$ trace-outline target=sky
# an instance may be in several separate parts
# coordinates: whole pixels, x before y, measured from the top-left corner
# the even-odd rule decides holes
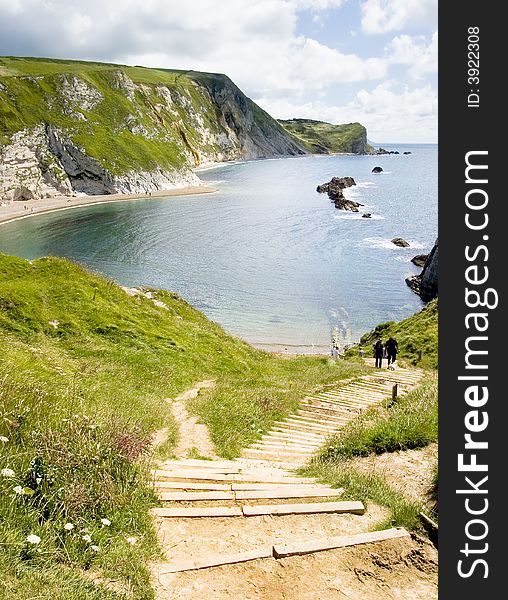
[[[101,61],[144,66],[198,70],[225,73],[250,97],[276,118],[311,118],[335,123],[362,122],[367,128],[369,140],[379,143],[437,143],[437,0],[0,0],[0,55],[31,56]]]

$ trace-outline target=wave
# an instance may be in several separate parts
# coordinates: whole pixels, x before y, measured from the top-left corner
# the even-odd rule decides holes
[[[412,240],[407,240],[410,245],[406,248],[402,248],[392,243],[391,239],[387,238],[373,237],[369,237],[362,240],[362,245],[374,248],[382,249],[397,250],[407,250],[409,251],[423,249],[427,246],[419,242]]]
[[[355,187],[358,188],[363,188],[376,187],[377,185],[375,182],[371,181],[366,181],[364,182],[358,182]]]
[[[345,214],[336,215],[335,214],[333,218],[337,220],[359,220],[366,221],[379,220],[383,220],[386,218],[380,215],[372,214],[370,218],[365,218],[359,213],[343,213]]]

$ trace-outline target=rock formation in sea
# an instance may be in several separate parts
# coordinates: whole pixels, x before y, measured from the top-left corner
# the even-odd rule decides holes
[[[354,212],[359,212],[359,208],[362,204],[346,198],[344,195],[343,190],[346,188],[356,185],[356,183],[352,177],[333,177],[329,182],[317,186],[316,191],[319,193],[327,193],[330,200],[334,203],[336,208]]]
[[[391,242],[392,243],[397,246],[400,247],[406,248],[410,246],[409,242],[400,237],[396,237],[392,239]]]
[[[438,296],[438,241],[437,239],[431,251],[427,256],[422,272],[418,275],[413,276],[406,278],[407,285],[421,297],[423,301],[428,302]]]
[[[305,146],[244,94],[227,76],[219,74],[136,68],[96,63],[86,65],[69,61],[49,62],[45,59],[0,58],[0,101],[5,118],[0,139],[0,200],[17,201],[72,194],[142,193],[201,182],[192,169],[203,163],[307,154]]]
[[[428,254],[421,254],[414,256],[411,260],[411,261],[414,265],[418,267],[423,268],[425,264],[425,262],[428,256]]]

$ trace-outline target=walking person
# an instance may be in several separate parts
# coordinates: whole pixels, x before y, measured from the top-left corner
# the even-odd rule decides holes
[[[384,349],[383,344],[379,338],[374,345],[373,347],[375,360],[375,367],[378,368],[382,368],[383,353]]]
[[[398,344],[396,340],[392,336],[386,341],[385,347],[387,351],[388,365],[389,366],[395,362],[397,358],[398,348]]]

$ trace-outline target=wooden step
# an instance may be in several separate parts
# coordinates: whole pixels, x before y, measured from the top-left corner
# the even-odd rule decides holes
[[[275,483],[235,483],[231,486],[233,491],[264,490],[277,490],[279,489],[289,487],[293,489],[328,489],[328,485],[316,483],[307,483],[305,478],[302,478],[300,483],[283,484]]]
[[[305,489],[293,488],[287,485],[284,489],[258,490],[235,491],[237,500],[270,499],[310,498],[327,497],[341,496],[344,492],[343,488],[331,489],[333,488],[317,488]]]
[[[292,481],[298,481],[298,478],[284,475],[283,473],[279,474],[274,472],[267,473],[266,468],[263,472],[261,469],[257,472],[242,469],[242,473],[229,475],[201,472],[199,474],[194,471],[189,472],[188,470],[183,471],[171,471],[155,470],[154,475],[158,477],[164,477],[173,480],[187,480],[196,481],[194,480],[213,481],[242,482],[276,482],[282,480],[289,482]]]
[[[281,425],[279,426],[275,426],[273,430],[277,432],[287,433],[290,435],[295,431],[301,432],[305,432],[314,433],[314,431],[307,428],[303,426],[294,426],[294,427],[289,424],[285,425],[286,426]],[[322,444],[329,436],[330,438],[330,433],[327,431],[322,432],[323,437]]]
[[[164,501],[187,501],[189,502],[194,501],[217,500],[235,500],[235,493],[231,491],[199,491],[197,492],[163,492],[158,494],[159,498]]]
[[[256,458],[263,457],[263,459],[269,461],[291,463],[296,466],[300,466],[307,463],[310,459],[312,455],[307,455],[287,454],[283,452],[276,453],[265,451],[254,450],[245,449],[242,454],[245,458]]]
[[[358,413],[352,410],[349,410],[345,407],[339,407],[338,405],[334,405],[330,403],[321,403],[318,401],[314,401],[314,403],[305,401],[304,403],[302,400],[301,406],[307,410],[311,408],[314,411],[319,411],[324,414],[328,414],[333,415],[333,414],[342,415],[346,419],[354,418]]]
[[[158,574],[162,575],[187,571],[192,570],[197,570],[224,565],[242,563],[253,560],[273,557],[273,546],[269,546],[244,552],[226,555],[207,556],[202,558],[177,561],[173,563],[168,563],[162,566]]]
[[[316,443],[321,443],[327,437],[320,434],[316,434],[300,432],[294,431],[286,433],[272,429],[269,433],[265,434],[267,436],[269,435],[283,439],[290,438],[296,441],[300,440],[305,441],[310,441]]]
[[[335,430],[337,428],[333,426],[325,426],[302,418],[298,418],[294,417],[295,418],[289,418],[284,421],[284,423],[288,424],[301,426],[301,428],[306,428],[311,430],[324,432],[328,433]]]
[[[163,463],[165,467],[171,467],[182,468],[215,469],[236,470],[240,467],[233,461],[206,460],[190,459],[179,459],[177,460],[167,460]]]
[[[341,502],[323,502],[299,504],[283,504],[243,506],[242,508],[244,516],[276,515],[299,514],[334,513],[343,513],[364,514],[365,508],[362,502],[354,501],[343,501]]]
[[[180,508],[154,508],[150,510],[153,515],[165,518],[191,518],[224,517],[239,517],[244,516],[241,507],[182,507]]]
[[[184,470],[190,472],[195,472],[200,473],[202,472],[210,474],[222,474],[227,475],[238,474],[240,470],[239,466],[231,467],[218,467],[212,466],[205,468],[176,463],[170,464],[164,463],[161,465],[165,471],[177,471]]]
[[[283,448],[274,448],[270,447],[262,449],[258,449],[250,447],[245,449],[245,451],[253,452],[255,454],[273,454],[275,455],[284,454],[288,456],[293,456],[291,455],[310,457],[313,453],[312,451],[302,450],[294,450]]]
[[[300,409],[297,413],[297,416],[301,416],[309,418],[313,417],[319,421],[328,422],[335,422],[339,424],[343,424],[350,420],[349,418],[328,413],[329,414],[325,414],[317,410]]]
[[[404,528],[393,528],[391,529],[345,536],[340,536],[302,541],[291,541],[285,544],[276,544],[273,548],[273,553],[276,558],[280,558],[297,555],[302,555],[310,553],[369,543],[379,542],[391,539],[402,538],[410,538],[410,534]]]
[[[223,491],[227,491],[231,490],[231,484],[206,483],[173,481],[153,481],[153,486],[158,489],[171,489],[194,490]]]
[[[293,422],[295,421],[312,425],[316,425],[320,427],[324,427],[326,429],[332,429],[336,427],[340,427],[343,423],[334,422],[336,421],[327,420],[325,416],[321,415],[317,416],[311,416],[301,415],[297,413],[286,420],[286,422]]]
[[[337,397],[329,398],[331,397],[317,398],[311,398],[311,400],[317,400],[323,402],[327,402],[334,405],[341,406],[349,406],[355,409],[363,409],[367,406],[369,406],[372,404],[368,402],[361,402],[350,400],[345,396],[343,397]]]
[[[351,405],[356,406],[363,407],[365,403],[359,403],[355,401],[351,400],[347,400],[347,395],[335,395],[331,397],[329,396],[314,396],[306,398],[305,400],[315,400],[321,402],[326,402],[334,405],[341,404],[345,402]]]
[[[269,450],[273,449],[298,451],[305,453],[313,453],[316,449],[320,447],[319,445],[304,445],[297,443],[282,443],[279,441],[272,441],[267,440],[251,445],[250,448],[265,449]]]
[[[259,451],[263,453],[274,454],[280,455],[283,454],[289,456],[305,456],[310,458],[313,454],[315,450],[305,450],[297,448],[284,447],[274,446],[268,446],[254,447],[252,446],[247,449],[252,450]]]
[[[344,398],[349,399],[354,401],[367,402],[371,403],[380,401],[382,398],[386,397],[386,394],[374,394],[366,392],[360,393],[352,390],[348,390],[348,392],[340,395],[330,395],[327,397],[334,398]]]
[[[255,443],[265,443],[263,442],[277,443],[283,445],[288,444],[292,444],[311,447],[315,447],[320,445],[323,442],[315,440],[306,441],[302,439],[297,439],[289,437],[279,437],[276,435],[271,434],[265,436],[259,440]]]
[[[175,469],[167,470],[157,469],[152,473],[156,477],[177,480],[198,480],[221,481],[233,481],[233,474],[216,473],[207,469],[206,470],[190,469]]]

